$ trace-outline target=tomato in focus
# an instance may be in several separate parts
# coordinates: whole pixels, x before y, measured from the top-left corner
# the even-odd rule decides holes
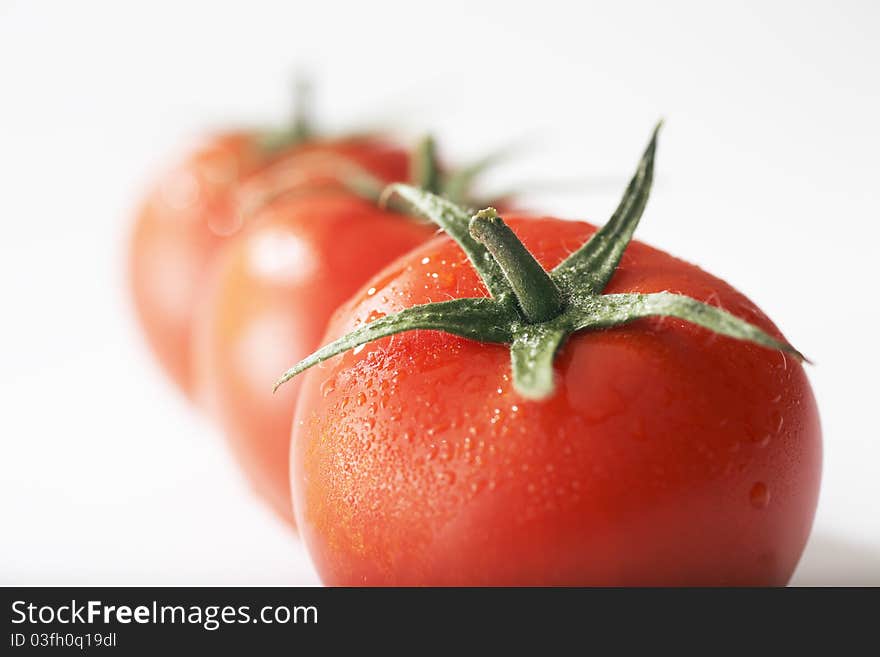
[[[719,335],[689,323],[669,318],[641,320],[608,330],[575,333],[555,359],[556,391],[548,399],[529,402],[513,391],[509,348],[431,331],[409,331],[365,345],[315,366],[302,377],[292,435],[291,477],[297,524],[322,580],[329,585],[602,585],[784,585],[791,578],[809,534],[817,502],[821,467],[821,435],[816,403],[801,363],[783,353]],[[489,295],[461,249],[448,236],[440,236],[398,260],[366,284],[333,318],[322,344],[376,318],[422,303]],[[673,291],[722,308],[778,337],[780,332],[758,308],[731,286],[692,265],[639,242],[631,242],[605,293]],[[556,266],[596,231],[590,224],[519,216],[504,219],[546,270]],[[294,353],[274,363],[297,361]]]

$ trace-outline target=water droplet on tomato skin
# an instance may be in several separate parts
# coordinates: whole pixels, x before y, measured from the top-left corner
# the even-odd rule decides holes
[[[325,380],[321,385],[320,389],[323,397],[326,398],[334,392],[335,388],[335,379],[331,378],[332,379]]]
[[[761,510],[767,507],[770,500],[770,491],[766,484],[762,482],[756,482],[751,488],[749,494],[749,500],[753,508]]]
[[[481,492],[486,488],[487,484],[486,480],[481,479],[471,483],[470,488],[471,494],[475,496]]]
[[[778,435],[781,433],[784,425],[784,417],[780,411],[775,410],[772,415],[771,421],[775,434]]]
[[[437,458],[439,451],[437,445],[433,443],[429,445],[427,453],[425,456],[425,460],[431,462],[429,461],[433,461]]]

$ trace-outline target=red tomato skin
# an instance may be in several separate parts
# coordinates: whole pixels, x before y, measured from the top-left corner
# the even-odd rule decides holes
[[[315,155],[327,154],[351,159],[387,182],[404,180],[408,172],[408,155],[404,150],[380,141],[366,138],[312,142],[276,153],[267,152],[258,146],[258,134],[249,132],[230,132],[211,137],[162,176],[145,198],[136,217],[129,242],[128,277],[135,312],[152,351],[164,370],[185,394],[192,398],[195,392],[191,362],[191,341],[193,313],[207,280],[213,259],[222,245],[241,228],[240,195],[243,184],[250,193],[250,198],[260,200],[260,189],[277,189],[289,176],[294,182],[292,189],[326,188],[329,182],[326,175],[308,174]],[[267,174],[265,179],[259,176],[264,170]]]
[[[821,437],[816,403],[801,364],[781,353],[720,336],[678,320],[642,320],[623,327],[574,335],[556,358],[557,390],[549,400],[526,402],[512,389],[508,349],[431,331],[403,333],[327,361],[304,375],[293,428],[291,469],[297,524],[322,579],[327,585],[784,585],[789,581],[809,534],[817,502],[821,468]],[[394,263],[370,282],[333,318],[324,341],[338,337],[367,319],[425,302],[487,294],[460,250],[444,235]],[[778,336],[780,331],[743,294],[698,268],[636,241],[628,249],[606,292],[677,292],[718,305]],[[546,269],[556,265],[595,232],[591,225],[551,218],[505,218]]]
[[[222,428],[253,489],[282,517],[293,524],[289,471],[290,430],[300,381],[272,393],[273,384],[284,368],[297,362],[318,348],[331,313],[373,275],[395,258],[430,239],[437,229],[398,214],[377,209],[373,203],[348,195],[339,193],[283,198],[265,207],[238,239],[226,246],[219,257],[195,321],[194,364],[200,401]]]
[[[259,157],[250,134],[242,133],[223,134],[209,139],[164,175],[144,199],[133,227],[129,248],[129,283],[136,313],[152,351],[169,376],[187,393],[191,391],[189,347],[192,308],[212,256],[222,239],[211,225],[222,225],[231,213],[231,190],[259,167]]]

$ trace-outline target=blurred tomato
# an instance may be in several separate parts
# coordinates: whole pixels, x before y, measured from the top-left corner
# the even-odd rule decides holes
[[[293,522],[288,471],[291,423],[299,384],[296,380],[273,395],[272,388],[279,372],[279,364],[296,362],[317,348],[332,312],[383,266],[433,236],[435,227],[386,210],[350,194],[330,193],[318,195],[289,195],[261,208],[238,239],[229,243],[220,256],[195,321],[195,371],[200,397],[221,425],[252,486],[280,515]]]
[[[365,137],[330,140],[312,140],[285,148],[266,148],[261,132],[232,132],[212,137],[163,175],[144,200],[135,222],[129,248],[129,274],[134,306],[150,347],[168,374],[190,398],[194,393],[191,365],[191,328],[193,313],[218,248],[241,228],[255,208],[283,192],[301,192],[339,187],[339,164],[352,165],[370,174],[382,183],[406,180],[410,158],[403,149],[382,140]]]

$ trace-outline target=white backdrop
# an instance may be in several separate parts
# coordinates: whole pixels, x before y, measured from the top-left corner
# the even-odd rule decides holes
[[[657,117],[667,118],[658,155],[658,181],[638,236],[725,278],[749,295],[817,365],[809,369],[821,411],[825,440],[824,482],[814,534],[794,581],[799,584],[880,583],[880,432],[877,428],[878,227],[879,223],[880,5],[874,2],[542,2],[525,11],[508,2],[204,2],[0,2],[0,155],[2,339],[0,353],[0,583],[317,583],[299,540],[250,496],[217,435],[180,400],[154,367],[135,329],[123,284],[124,240],[132,208],[149,177],[202,128],[231,120],[280,121],[285,117],[292,71],[307,69],[319,83],[319,115],[331,129],[382,121],[435,132],[449,157],[464,158],[519,137],[529,146],[528,157],[496,173],[496,187],[526,180],[578,182],[564,193],[534,192],[526,198],[535,207],[602,221],[611,212]]]

